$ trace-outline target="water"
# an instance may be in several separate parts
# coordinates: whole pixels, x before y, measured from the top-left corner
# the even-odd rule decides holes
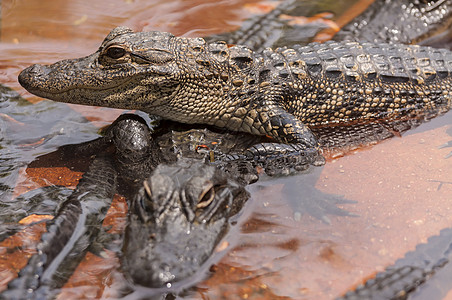
[[[339,158],[329,158],[325,167],[288,178],[264,178],[250,188],[253,200],[247,209],[248,219],[230,235],[231,243],[237,244],[212,270],[212,274],[185,295],[186,299],[216,298],[279,299],[332,299],[389,265],[442,228],[451,227],[452,159],[443,158],[452,150],[437,148],[451,139],[450,132],[452,117],[450,113],[418,128],[399,138],[394,138],[374,146],[360,149]],[[25,92],[16,81],[21,69],[33,63],[51,63],[61,59],[84,56],[96,50],[106,34],[115,26],[126,25],[136,30],[167,30],[177,35],[203,36],[235,29],[256,8],[263,10],[266,6],[244,6],[245,1],[137,1],[129,0],[101,1],[68,1],[42,0],[38,1],[3,1],[0,50],[0,83],[13,88],[27,100],[16,98],[0,105],[0,168],[0,200],[10,203],[19,195],[43,185],[75,186],[83,170],[83,163],[77,170],[54,159],[35,161],[36,157],[51,153],[59,146],[93,139],[98,136],[98,129],[112,122],[122,111],[103,108],[94,108],[43,101]],[[89,254],[66,285],[59,297],[116,297],[123,278],[118,269],[120,263],[111,251],[106,259]],[[14,247],[19,241],[0,244],[0,284],[5,285],[33,250],[34,238],[44,228],[37,228],[34,232],[23,234],[19,242],[27,244],[22,253]],[[333,197],[355,201],[338,205],[353,216],[328,215],[322,220],[294,209],[302,198],[317,197],[307,185]],[[312,1],[306,10],[307,17],[326,11],[332,12],[334,19],[343,18],[349,7],[357,1]],[[119,233],[124,226],[125,202],[118,196],[106,221]],[[302,38],[309,40],[325,23],[310,26]]]

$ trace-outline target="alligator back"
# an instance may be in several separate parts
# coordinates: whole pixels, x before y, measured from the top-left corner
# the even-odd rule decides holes
[[[452,53],[447,50],[416,46],[346,42],[328,42],[324,44],[313,44],[292,49],[279,48],[272,55],[281,57],[275,60],[274,69],[281,63],[287,64],[287,69],[279,72],[273,79],[287,78],[281,82],[289,84],[288,94],[283,104],[287,111],[293,114],[308,126],[343,125],[347,123],[365,123],[376,120],[412,118],[421,114],[430,118],[449,109],[451,102],[449,91],[451,87]]]

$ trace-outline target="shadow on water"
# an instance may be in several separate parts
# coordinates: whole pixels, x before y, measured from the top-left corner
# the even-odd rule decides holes
[[[291,177],[265,178],[250,187],[253,200],[248,218],[228,236],[231,245],[236,245],[222,260],[210,269],[208,278],[186,293],[185,299],[220,298],[228,299],[232,297],[275,299],[327,299],[336,297],[392,263],[429,237],[450,226],[452,185],[444,184],[438,190],[438,182],[448,182],[452,176],[452,162],[443,158],[451,150],[436,148],[450,140],[452,114],[448,113],[405,134],[402,139],[395,138],[372,147],[352,149],[344,156],[331,154],[325,167],[312,169],[307,173]],[[204,2],[196,1],[189,5],[174,1],[145,4],[141,1],[114,1],[109,4],[116,14],[105,14],[107,3],[92,5],[89,1],[66,2],[44,1],[42,14],[36,14],[36,7],[11,1],[6,8],[2,1],[0,59],[0,81],[22,92],[16,80],[19,70],[32,63],[48,63],[67,57],[79,57],[95,50],[107,31],[117,25],[130,25],[135,29],[160,30],[189,35],[206,35],[236,28],[241,19],[253,14],[239,1]],[[14,91],[0,87],[0,224],[14,223],[29,213],[22,205],[26,202],[30,212],[35,209],[42,192],[36,189],[41,186],[59,184],[67,172],[56,169],[66,167],[80,173],[86,169],[86,162],[64,165],[58,157],[46,156],[47,161],[36,161],[37,157],[54,152],[59,146],[91,140],[97,137],[98,127],[92,120],[104,125],[114,119],[108,111],[77,107],[47,101],[36,102],[36,98],[26,94],[24,99]],[[89,254],[61,293],[60,298],[92,295],[115,298],[124,279],[118,267],[118,259],[113,255],[103,259]],[[310,16],[327,11],[337,15],[356,1],[302,1],[303,13]],[[290,30],[282,44],[298,40],[308,42],[329,23],[324,20],[317,25],[308,23],[305,31]],[[41,213],[49,213],[70,191],[63,188],[45,197],[56,200],[38,208]],[[447,294],[451,283],[446,279],[450,271],[450,263],[424,289],[429,296],[429,286],[440,284]],[[126,207],[123,199],[112,204],[120,216],[115,222],[124,222]],[[321,207],[302,206],[304,199],[328,199]],[[451,41],[447,38],[430,41],[435,46],[447,46]],[[2,260],[10,258],[2,248]],[[68,181],[72,185],[77,182],[78,176]],[[317,213],[325,207],[334,211]],[[6,284],[4,272],[0,282]],[[209,9],[216,9],[212,14],[205,13]]]

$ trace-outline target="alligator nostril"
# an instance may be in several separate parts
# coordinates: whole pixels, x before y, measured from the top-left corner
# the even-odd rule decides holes
[[[35,64],[33,65],[23,71],[28,70],[29,73],[34,75],[38,75],[42,73],[43,73],[43,66],[38,64]]]

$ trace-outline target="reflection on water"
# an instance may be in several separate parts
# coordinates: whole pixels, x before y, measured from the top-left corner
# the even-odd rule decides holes
[[[430,236],[450,225],[452,184],[444,184],[438,190],[438,182],[450,182],[452,175],[452,161],[443,159],[451,150],[436,148],[449,140],[452,117],[451,113],[421,126],[400,139],[395,138],[375,146],[362,149],[338,159],[330,158],[325,167],[289,178],[266,178],[250,187],[253,199],[252,212],[244,224],[229,237],[237,246],[218,264],[211,268],[210,276],[187,294],[185,298],[258,298],[327,299],[336,297],[376,272],[380,271]],[[1,90],[0,107],[0,201],[10,203],[16,196],[44,185],[64,183],[62,178],[70,178],[67,185],[74,185],[81,174],[51,164],[48,168],[38,164],[26,167],[39,156],[52,152],[59,146],[94,139],[99,128],[114,120],[119,112],[115,110],[91,108],[43,101],[26,93],[16,82],[19,71],[32,63],[50,63],[60,59],[83,56],[95,51],[106,34],[115,26],[127,25],[137,30],[166,30],[179,35],[204,36],[236,28],[242,20],[254,13],[241,1],[141,1],[137,0],[93,1],[78,0],[66,1],[45,0],[41,1],[2,1],[0,57],[0,82],[18,91],[25,99],[9,91]],[[88,255],[63,290],[59,298],[90,296],[116,297],[124,279],[119,270],[119,262],[112,252],[104,258]],[[327,214],[327,218],[311,216],[319,209],[301,205],[305,199],[318,197],[304,183],[330,199],[322,208],[338,207],[350,216]],[[339,14],[356,1],[311,1],[304,13],[311,15],[327,11]],[[114,225],[124,221],[125,201],[117,200],[110,214],[120,216],[109,221]],[[0,264],[11,258],[5,253],[18,245],[10,242],[0,248]],[[4,285],[13,275],[0,272],[0,283]],[[32,194],[26,194],[18,201],[29,202]],[[27,241],[32,241],[31,234],[23,233]],[[259,1],[258,9],[264,9],[266,4]],[[341,203],[341,199],[355,202]]]

